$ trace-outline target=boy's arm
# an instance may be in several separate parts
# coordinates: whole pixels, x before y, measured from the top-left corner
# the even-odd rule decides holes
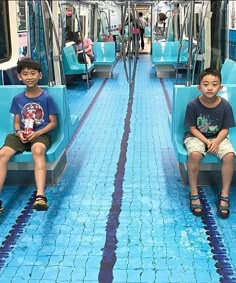
[[[21,141],[22,143],[26,143],[27,141],[26,137],[23,135],[23,131],[21,127],[21,119],[19,114],[14,114],[14,129],[15,133]]]
[[[15,132],[22,130],[21,129],[20,115],[19,114],[15,114],[14,117],[14,128]]]
[[[202,141],[202,142],[208,146],[210,145],[210,141],[195,127],[197,126],[190,126],[189,129],[190,133],[195,137]]]
[[[38,136],[45,134],[54,129],[57,125],[57,119],[56,115],[49,115],[49,119],[50,123],[49,121],[48,125],[41,129],[35,132],[39,135]]]
[[[218,134],[215,140],[216,140],[219,145],[228,135],[229,131],[229,129],[225,128],[223,129],[221,129]]]

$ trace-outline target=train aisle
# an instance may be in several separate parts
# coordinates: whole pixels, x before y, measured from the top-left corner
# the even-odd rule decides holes
[[[215,189],[203,188],[201,192],[208,215],[201,218],[195,218],[189,210],[188,197],[188,188],[182,185],[177,168],[177,162],[171,141],[168,120],[170,108],[167,96],[164,92],[160,80],[155,77],[150,56],[141,54],[138,62],[134,95],[130,94],[124,71],[123,62],[119,60],[114,71],[114,78],[106,80],[95,79],[88,92],[69,91],[71,107],[81,112],[81,121],[67,152],[68,163],[57,185],[53,187],[48,187],[46,191],[50,206],[48,212],[36,212],[31,209],[34,188],[12,187],[4,188],[2,196],[6,211],[0,218],[0,283],[77,283],[81,282],[122,283],[181,283],[236,282],[236,256],[235,239],[236,235],[235,216],[235,200],[236,192],[232,189],[232,206],[231,217],[225,221],[216,217],[215,198]]]

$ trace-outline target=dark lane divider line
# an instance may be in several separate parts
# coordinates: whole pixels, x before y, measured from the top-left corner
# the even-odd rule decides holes
[[[112,203],[110,208],[107,222],[106,227],[106,239],[105,244],[103,250],[103,255],[102,259],[100,263],[100,269],[98,278],[100,283],[109,283],[113,281],[113,267],[117,259],[116,255],[117,241],[117,231],[119,224],[119,217],[121,210],[122,204],[123,190],[123,186],[125,171],[125,166],[127,158],[127,154],[128,142],[130,131],[130,123],[132,111],[133,99],[133,94],[130,94],[127,109],[126,115],[124,123],[124,130],[121,142],[119,158],[117,164],[117,170],[115,175],[114,184],[114,191],[112,195]]]

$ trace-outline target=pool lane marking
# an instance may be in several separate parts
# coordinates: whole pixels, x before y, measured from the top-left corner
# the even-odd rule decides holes
[[[216,272],[220,275],[220,282],[231,283],[236,283],[236,275],[233,267],[230,261],[227,250],[223,241],[220,233],[218,230],[217,224],[211,210],[211,208],[204,193],[200,187],[199,191],[200,199],[203,206],[204,211],[204,215],[202,216],[202,220],[209,245],[211,247],[211,251],[213,255],[212,257],[215,261]],[[227,219],[223,220],[227,222]]]
[[[130,91],[129,98],[127,108],[126,116],[124,122],[124,130],[121,142],[120,149],[120,153],[119,158],[117,164],[117,169],[115,174],[114,185],[114,191],[112,195],[112,202],[111,207],[109,211],[108,218],[106,225],[106,238],[105,243],[103,249],[103,255],[100,264],[100,268],[99,272],[98,279],[100,283],[109,283],[113,281],[113,267],[117,259],[116,255],[117,241],[117,231],[119,224],[119,216],[121,211],[123,192],[123,186],[125,171],[125,166],[127,158],[127,154],[128,142],[130,131],[130,124],[132,112],[133,98],[133,90]]]
[[[17,242],[17,241],[21,236],[21,235],[24,231],[24,229],[31,216],[33,212],[32,206],[35,198],[35,193],[34,193],[29,200],[24,208],[21,212],[21,213],[16,220],[15,224],[14,224],[0,247],[0,270],[2,269],[4,265],[7,258],[9,257],[10,253],[14,248]],[[4,217],[4,215],[0,216],[0,217]]]

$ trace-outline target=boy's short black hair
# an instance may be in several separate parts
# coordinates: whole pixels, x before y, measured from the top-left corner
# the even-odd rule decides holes
[[[203,78],[207,75],[211,75],[219,78],[221,84],[221,75],[220,71],[212,68],[208,68],[204,70],[200,73],[199,80],[199,84],[200,84]]]
[[[41,72],[41,66],[39,62],[35,60],[34,60],[31,58],[23,58],[25,59],[20,60],[17,65],[17,73],[20,74],[22,70],[26,68],[36,70],[39,72]]]

